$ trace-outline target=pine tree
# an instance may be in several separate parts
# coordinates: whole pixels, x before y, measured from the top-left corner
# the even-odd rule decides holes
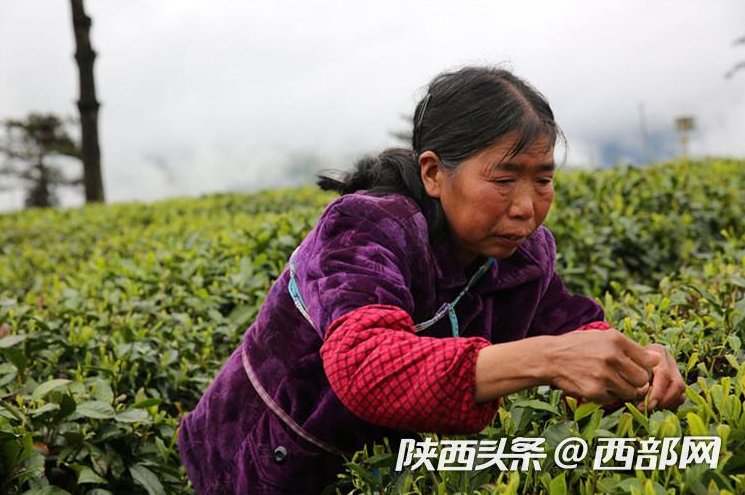
[[[64,174],[61,157],[71,157],[80,160],[80,148],[69,134],[62,119],[52,114],[31,113],[23,120],[8,119],[4,121],[4,132],[0,137],[0,154],[4,155],[4,160],[0,165],[0,174],[9,177],[24,187],[26,194],[25,203],[26,207],[46,207],[58,205],[57,189],[61,186],[81,186],[82,177],[70,178]]]

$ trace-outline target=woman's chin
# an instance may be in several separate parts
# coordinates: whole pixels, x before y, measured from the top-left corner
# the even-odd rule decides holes
[[[490,248],[484,256],[491,257],[499,259],[507,258],[513,255],[517,251],[518,247],[495,246]]]

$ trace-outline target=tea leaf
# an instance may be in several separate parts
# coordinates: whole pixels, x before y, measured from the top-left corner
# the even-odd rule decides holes
[[[105,484],[106,480],[94,472],[91,468],[87,467],[83,467],[80,471],[78,475],[78,484],[84,484],[88,483],[95,484]]]
[[[32,393],[31,398],[34,400],[39,400],[45,397],[46,395],[54,390],[64,387],[71,383],[71,380],[67,379],[52,379],[36,387]]]
[[[149,415],[146,410],[141,409],[137,409],[133,408],[123,412],[116,414],[115,419],[117,422],[128,423],[132,423],[145,421],[149,421]]]
[[[77,413],[83,416],[94,419],[109,419],[115,417],[115,412],[112,406],[106,402],[98,401],[88,401],[77,405],[76,410]]]
[[[26,335],[11,335],[1,338],[0,339],[0,349],[5,349],[16,346],[21,343],[25,341],[27,337]]]
[[[702,436],[708,435],[708,428],[706,427],[702,418],[695,413],[690,412],[686,414],[686,418],[688,422],[688,428],[691,435],[697,436],[701,435]]]
[[[552,479],[549,486],[549,492],[553,495],[567,495],[568,491],[567,490],[566,477],[565,473],[562,473]]]
[[[147,491],[149,495],[165,495],[165,491],[163,486],[155,474],[142,464],[136,464],[136,465],[129,467],[129,471],[136,483],[143,487]]]
[[[590,415],[597,410],[600,409],[600,405],[596,403],[588,402],[579,406],[574,412],[574,420],[579,421],[585,417]]]

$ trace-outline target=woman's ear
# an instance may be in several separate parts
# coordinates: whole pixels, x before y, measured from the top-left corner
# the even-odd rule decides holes
[[[432,151],[428,150],[420,154],[418,159],[420,166],[421,179],[428,196],[435,198],[440,198],[442,185],[444,177],[443,175],[444,171],[440,165],[440,158]]]

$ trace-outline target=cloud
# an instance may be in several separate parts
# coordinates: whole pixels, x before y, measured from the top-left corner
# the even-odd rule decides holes
[[[293,156],[313,156],[316,164],[337,168],[350,164],[356,156],[398,144],[388,132],[401,129],[400,113],[410,113],[428,80],[441,70],[463,64],[505,62],[547,95],[569,140],[568,165],[597,166],[643,154],[638,109],[642,102],[656,158],[666,158],[675,116],[694,114],[699,125],[690,146],[695,153],[745,155],[745,72],[727,80],[722,76],[745,52],[731,42],[743,33],[740,21],[745,15],[745,3],[708,1],[632,2],[509,2],[381,1],[372,3],[320,0],[316,2],[255,0],[251,2],[165,0],[161,1],[85,2],[93,18],[92,39],[99,54],[96,71],[101,108],[101,135],[105,184],[110,200],[149,199],[230,189],[239,186],[252,190],[293,182]],[[0,118],[23,115],[32,110],[47,110],[73,115],[78,80],[72,58],[73,39],[67,3],[32,0],[2,0],[0,8]]]

